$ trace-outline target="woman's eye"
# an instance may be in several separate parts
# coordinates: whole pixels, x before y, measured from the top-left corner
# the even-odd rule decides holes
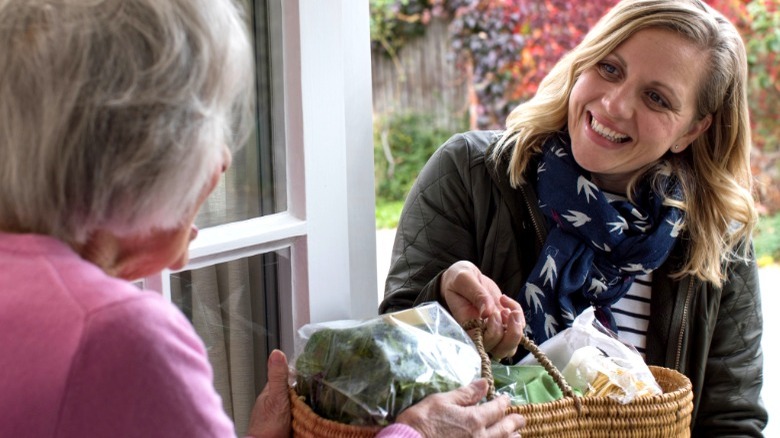
[[[615,76],[619,73],[617,67],[609,63],[603,62],[598,65],[598,67],[600,72],[605,76],[610,77]]]
[[[660,106],[664,108],[669,108],[669,105],[663,97],[656,92],[650,91],[647,95],[651,102],[655,105]]]

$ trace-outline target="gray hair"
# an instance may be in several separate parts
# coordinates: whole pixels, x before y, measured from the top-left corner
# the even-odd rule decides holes
[[[105,229],[122,236],[179,226],[196,203],[225,145],[234,150],[247,136],[253,101],[253,55],[242,10],[231,0],[0,0],[0,207],[0,230],[51,235],[69,243],[83,243],[94,230]]]

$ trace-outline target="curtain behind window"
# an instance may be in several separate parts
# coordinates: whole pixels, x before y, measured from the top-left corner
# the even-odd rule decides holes
[[[237,433],[242,436],[246,433],[251,409],[257,396],[266,383],[266,360],[271,350],[279,347],[279,308],[277,298],[280,264],[289,264],[289,252],[282,251],[252,257],[181,273],[172,279],[171,290],[172,301],[179,306],[192,323],[205,344],[214,373],[215,388],[221,396],[225,412],[235,421]]]

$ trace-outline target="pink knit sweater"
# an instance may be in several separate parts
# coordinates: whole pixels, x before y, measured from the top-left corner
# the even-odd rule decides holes
[[[139,290],[130,283],[110,277],[98,268],[82,259],[67,246],[49,236],[0,234],[0,371],[0,437],[235,437],[233,425],[222,409],[221,401],[212,384],[212,372],[202,343],[185,317],[157,293]]]

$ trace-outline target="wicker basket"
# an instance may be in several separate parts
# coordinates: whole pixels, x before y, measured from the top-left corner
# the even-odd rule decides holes
[[[581,397],[576,395],[557,369],[531,340],[524,338],[521,345],[532,353],[553,378],[564,394],[564,398],[551,402],[514,406],[507,409],[507,413],[519,413],[526,418],[526,426],[518,431],[524,438],[537,437],[689,437],[692,408],[692,384],[687,377],[676,371],[662,367],[650,366],[650,370],[663,391],[662,395],[638,398],[627,404],[622,404],[610,397]],[[348,425],[323,418],[316,414],[292,388],[290,390],[293,436],[305,438],[359,438],[375,436],[380,428]],[[477,321],[471,321],[464,327],[474,341],[482,359],[482,373],[491,383],[488,399],[494,396],[493,379],[489,359],[484,350],[482,339],[483,325]]]
[[[506,413],[519,413],[525,417],[526,425],[519,431],[523,437],[639,437],[689,437],[693,395],[691,383],[686,376],[674,370],[650,365],[649,369],[664,393],[660,395],[636,398],[631,403],[623,404],[609,397],[580,397],[574,393],[560,372],[530,339],[522,338],[521,345],[529,351],[549,373],[563,393],[565,398],[550,402],[509,407]],[[471,321],[464,327],[474,341],[482,359],[482,373],[489,381],[493,380],[489,359],[482,344],[483,325],[478,321]],[[492,384],[487,398],[492,398],[494,389]]]
[[[305,401],[303,396],[299,396],[292,387],[290,391],[293,436],[304,438],[367,438],[375,436],[381,428],[379,427],[357,426],[345,424],[324,418],[315,413]]]

